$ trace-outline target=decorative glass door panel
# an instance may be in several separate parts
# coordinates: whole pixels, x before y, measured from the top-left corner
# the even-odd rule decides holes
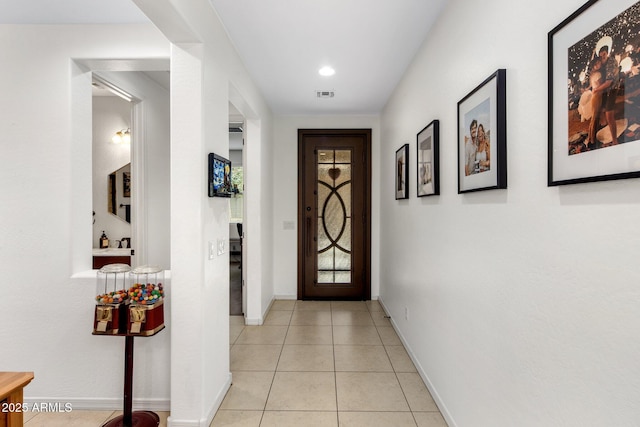
[[[352,167],[351,163],[352,155],[351,150],[334,150],[319,148],[317,152],[317,168],[318,182],[316,206],[317,210],[317,227],[318,235],[317,242],[318,284],[350,284],[352,263],[351,254],[351,213],[352,197],[351,174]]]

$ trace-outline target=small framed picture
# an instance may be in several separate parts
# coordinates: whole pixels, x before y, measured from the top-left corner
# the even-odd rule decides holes
[[[408,190],[408,166],[409,148],[408,144],[404,144],[401,148],[396,151],[396,160],[395,197],[396,200],[404,199],[408,199],[409,195]]]
[[[417,164],[417,196],[420,197],[435,195],[439,195],[439,120],[434,120],[417,134],[417,154],[416,158]]]
[[[506,69],[499,69],[489,77],[458,103],[458,193],[462,193],[482,190],[507,188],[506,125]]]
[[[640,177],[640,3],[635,0],[590,0],[548,33],[548,186],[560,185]]]
[[[123,197],[130,197],[131,189],[131,185],[130,187],[131,181],[131,173],[130,171],[128,172],[123,172]]]

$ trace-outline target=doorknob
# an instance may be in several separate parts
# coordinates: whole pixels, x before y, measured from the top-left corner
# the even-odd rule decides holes
[[[309,206],[305,209],[309,212],[311,211],[311,207]]]

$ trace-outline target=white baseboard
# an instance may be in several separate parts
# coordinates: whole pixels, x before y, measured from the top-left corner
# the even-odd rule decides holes
[[[245,325],[250,326],[259,326],[263,324],[263,319],[261,318],[250,318],[246,317],[245,320]]]
[[[410,358],[414,364],[418,373],[424,382],[446,422],[449,427],[457,427],[457,426],[446,406],[424,370],[404,336],[399,329],[393,317],[390,317],[391,324],[404,346]],[[378,296],[378,301],[387,315],[389,315],[389,311],[385,305],[383,299]]]
[[[211,424],[228,391],[232,384],[232,373],[229,373],[228,378],[222,389],[219,392],[210,408],[208,413],[206,419],[202,420],[199,427],[209,427]],[[172,427],[170,424],[168,427]]]
[[[297,300],[297,295],[274,295],[271,300],[269,304],[265,309],[262,314],[262,318],[251,318],[245,317],[245,325],[252,326],[258,326],[262,325],[273,304],[277,300]]]
[[[38,397],[32,398],[24,398],[24,403],[28,404],[30,408],[37,404],[40,407],[46,404],[48,410],[52,410],[56,408],[70,408],[73,410],[123,410],[123,398],[60,398]],[[137,399],[133,398],[133,410],[170,411],[170,399]]]
[[[170,427],[200,427],[203,425],[200,421],[182,420],[176,420],[171,418],[173,417],[168,417],[167,422],[167,426]]]
[[[169,416],[167,420],[167,427],[209,427],[230,387],[232,383],[232,374],[229,373],[228,379],[216,397],[216,398],[210,407],[206,417],[199,420],[180,420],[173,417]]]
[[[267,314],[269,311],[275,300],[275,297],[273,297],[270,302],[268,306],[263,311],[260,318],[251,318],[245,317],[245,325],[250,326],[259,326],[263,324]]]

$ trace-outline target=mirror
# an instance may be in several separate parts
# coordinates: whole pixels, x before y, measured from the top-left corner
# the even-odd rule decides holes
[[[108,199],[107,204],[108,208],[108,212],[131,224],[131,163],[129,163],[108,175],[108,190],[107,188]]]

